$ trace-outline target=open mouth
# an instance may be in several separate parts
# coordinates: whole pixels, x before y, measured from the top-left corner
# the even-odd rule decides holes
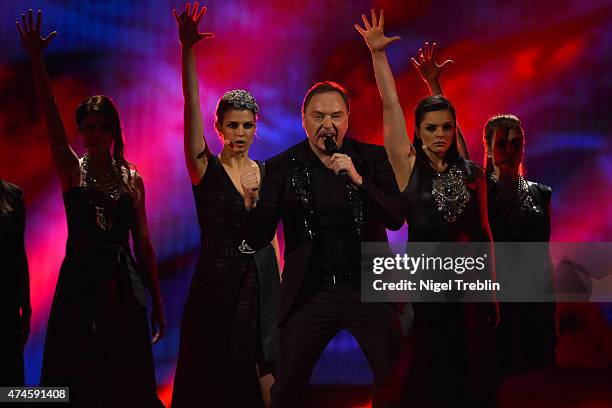
[[[238,147],[242,147],[246,146],[246,141],[241,140],[238,140],[231,142]]]
[[[337,135],[333,132],[324,132],[319,134],[318,137],[321,138],[326,139],[324,138],[330,137],[336,140]]]

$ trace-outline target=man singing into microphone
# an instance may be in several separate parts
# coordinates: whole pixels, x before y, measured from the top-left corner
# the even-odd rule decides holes
[[[349,116],[349,99],[346,90],[336,82],[318,82],[308,90],[302,105],[302,122],[308,139],[267,161],[261,191],[255,173],[244,174],[241,180],[245,197],[245,206],[252,215],[247,242],[254,250],[264,246],[272,239],[280,218],[283,223],[285,242],[285,259],[279,313],[281,331],[279,356],[275,384],[272,389],[272,408],[292,408],[300,406],[300,400],[318,358],[330,340],[342,329],[346,329],[356,338],[372,369],[376,388],[382,387],[399,352],[401,335],[398,313],[393,305],[386,303],[362,303],[360,297],[360,242],[385,242],[387,238],[385,228],[397,231],[403,224],[397,184],[384,148],[345,138]],[[375,393],[374,406],[387,406]]]

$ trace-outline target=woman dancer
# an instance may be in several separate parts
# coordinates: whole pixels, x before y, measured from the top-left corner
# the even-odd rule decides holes
[[[158,281],[155,256],[149,237],[145,209],[145,193],[142,177],[130,167],[124,156],[124,144],[118,112],[110,98],[99,95],[86,98],[76,110],[76,121],[87,152],[80,160],[67,142],[66,132],[55,101],[51,83],[41,53],[58,32],[53,32],[43,39],[40,34],[42,12],[38,12],[36,24],[30,9],[27,17],[22,15],[23,27],[17,23],[23,45],[31,59],[36,91],[44,112],[52,158],[61,183],[68,227],[68,237],[66,255],[61,267],[49,319],[43,361],[41,384],[45,386],[70,386],[70,406],[79,407],[105,406],[120,407],[163,407],[157,396],[150,337],[147,319],[144,279],[146,280],[153,299],[152,326],[154,343],[162,336],[166,325]],[[135,262],[130,252],[129,240],[130,234],[134,243]]]
[[[491,116],[485,125],[483,132],[483,141],[485,156],[483,161],[487,178],[488,204],[488,215],[492,235],[495,242],[550,242],[551,222],[550,210],[551,190],[549,186],[524,180],[524,131],[517,116],[509,114]],[[500,324],[497,329],[497,348],[500,367],[504,374],[516,371],[549,367],[555,365],[555,352],[557,341],[556,307],[554,302],[540,303],[524,302],[500,303]],[[435,61],[436,42],[430,46],[425,42],[425,50],[419,49],[419,62],[413,59],[413,64],[433,95],[443,95],[440,78],[445,66],[453,61],[447,60],[439,66]],[[521,281],[521,291],[525,291],[528,283],[536,280],[545,282],[544,292],[550,293],[552,282],[551,270],[552,262],[548,251],[544,250],[538,264],[542,266],[541,271],[528,270],[534,275]],[[515,265],[513,261],[506,262],[498,256],[498,276],[507,282],[501,287],[516,287],[518,283],[509,280],[519,280],[516,268],[507,271],[506,265]],[[465,146],[462,133],[458,133],[460,145]]]
[[[459,155],[456,138],[456,111],[449,101],[440,96],[428,97],[420,101],[415,110],[415,128],[414,145],[410,142],[391,70],[384,49],[400,37],[387,38],[384,34],[384,15],[381,10],[379,19],[372,9],[372,24],[362,15],[364,27],[355,26],[363,36],[371,52],[376,79],[383,103],[384,144],[401,192],[403,205],[409,228],[409,241],[414,242],[491,242],[486,209],[486,184],[483,170],[475,163],[465,160]],[[405,403],[410,406],[444,407],[454,405],[481,406],[489,402],[492,385],[488,384],[494,367],[488,366],[492,356],[492,324],[488,321],[495,317],[495,308],[489,304],[449,303],[414,303],[414,324],[411,339],[413,350],[409,370]]]
[[[25,206],[22,192],[19,187],[0,179],[0,258],[2,262],[2,284],[0,294],[0,321],[5,331],[4,341],[5,345],[0,349],[0,359],[3,363],[0,369],[0,386],[24,386],[24,368],[23,351],[29,335],[31,315],[29,276],[26,252],[24,243],[25,225]]]
[[[485,148],[485,166],[487,177],[489,218],[494,241],[499,242],[549,242],[551,233],[550,203],[551,197],[550,187],[523,179],[524,133],[520,121],[517,116],[505,114],[493,116],[487,121],[483,133],[483,141]],[[504,374],[519,371],[538,369],[554,366],[557,337],[556,305],[554,301],[537,303],[527,302],[500,303],[501,321],[497,334],[500,365]],[[537,280],[538,289],[544,289],[544,294],[550,294],[552,290],[552,262],[548,250],[543,250],[538,264],[543,267],[538,272],[526,267],[531,273],[530,286]],[[511,280],[516,271],[508,270],[508,266],[514,263],[510,260],[498,268],[505,281]],[[539,282],[544,282],[544,287],[540,287]]]
[[[202,252],[194,273],[182,321],[179,358],[174,383],[173,408],[191,407],[205,400],[208,407],[256,407],[269,404],[273,378],[271,374],[277,346],[276,303],[280,286],[276,255],[271,245],[257,252],[252,251],[244,242],[246,235],[246,225],[241,178],[244,173],[257,174],[260,181],[263,176],[263,167],[248,156],[256,127],[257,105],[252,95],[243,90],[233,90],[223,95],[217,106],[215,127],[225,145],[219,157],[211,153],[202,136],[203,132],[194,51],[194,46],[200,39],[213,37],[212,33],[199,33],[198,26],[206,10],[205,6],[198,12],[197,1],[191,10],[190,2],[186,4],[185,12],[180,15],[174,9],[182,50],[182,75],[185,104],[184,147],[186,164],[192,184],[199,222],[202,232]]]

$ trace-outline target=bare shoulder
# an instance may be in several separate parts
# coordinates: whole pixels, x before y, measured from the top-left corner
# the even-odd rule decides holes
[[[142,185],[143,183],[143,178],[141,174],[135,169],[131,169],[130,167],[129,171],[129,175],[135,184],[139,184]]]
[[[144,181],[142,176],[137,170],[133,169],[129,169],[131,182],[133,188],[142,194],[143,192],[144,194]]]
[[[122,173],[123,181],[128,190],[127,192],[134,200],[134,204],[140,204],[145,193],[144,182],[142,177],[140,173],[136,170],[132,168],[122,168]]]
[[[250,164],[250,170],[254,171],[255,173],[259,175],[260,173],[260,169],[259,165],[256,160],[251,159]]]

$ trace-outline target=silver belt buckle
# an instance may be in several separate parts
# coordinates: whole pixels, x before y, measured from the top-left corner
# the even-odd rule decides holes
[[[251,248],[246,242],[246,240],[242,240],[241,244],[238,247],[238,249],[241,253],[246,254],[254,254],[256,251]]]

